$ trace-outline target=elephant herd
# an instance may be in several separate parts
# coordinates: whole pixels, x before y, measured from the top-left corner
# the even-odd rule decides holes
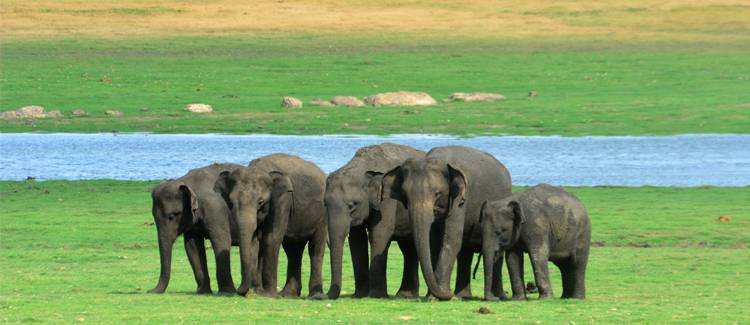
[[[220,292],[246,295],[250,290],[265,296],[300,296],[302,257],[306,245],[310,259],[309,297],[316,299],[336,299],[341,295],[344,246],[348,237],[355,282],[353,297],[388,298],[386,270],[389,245],[396,241],[403,255],[403,274],[397,297],[412,298],[419,297],[419,268],[428,287],[428,296],[443,300],[472,297],[470,282],[473,255],[479,252],[484,261],[484,299],[489,300],[507,300],[501,278],[504,253],[512,289],[512,299],[526,299],[523,252],[529,253],[540,300],[553,297],[547,265],[550,260],[561,270],[563,291],[562,298],[585,298],[585,273],[589,252],[591,228],[586,210],[577,198],[558,187],[542,184],[512,194],[510,174],[503,164],[489,154],[469,147],[455,146],[436,147],[426,153],[404,145],[385,143],[361,148],[348,163],[327,176],[314,164],[295,156],[279,153],[257,158],[246,167],[234,164],[215,164],[189,171],[185,176],[159,184],[152,191],[152,211],[158,235],[161,269],[158,285],[150,292],[163,293],[170,281],[172,246],[177,237],[183,235],[187,256],[194,273],[198,293],[212,293],[205,251],[205,239],[210,240],[216,261],[216,276]],[[239,246],[241,265],[241,284],[236,288],[230,270],[230,246]],[[287,257],[286,281],[281,292],[277,291],[278,258],[282,247]],[[323,287],[323,265],[326,244],[330,248],[331,282],[327,293]],[[457,269],[454,291],[449,289],[454,263]]]

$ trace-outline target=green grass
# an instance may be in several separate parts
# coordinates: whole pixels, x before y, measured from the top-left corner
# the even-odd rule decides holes
[[[747,199],[750,195],[750,188],[570,188],[588,207],[593,222],[593,240],[599,244],[592,249],[588,276],[588,297],[587,301],[512,302],[488,303],[481,301],[427,302],[395,299],[387,300],[341,298],[335,301],[318,301],[193,295],[194,282],[179,240],[175,249],[172,282],[164,296],[145,293],[156,283],[159,268],[155,229],[151,224],[149,190],[155,182],[90,181],[0,182],[0,318],[1,322],[66,322],[122,323],[129,322],[172,323],[183,322],[342,323],[397,323],[401,322],[468,323],[495,323],[502,321],[529,323],[749,323],[750,317],[746,305],[750,280],[750,211]],[[392,294],[400,277],[400,255],[394,244],[389,265],[389,282]],[[345,261],[344,291],[350,294],[354,290],[348,257]],[[554,269],[552,279],[556,296],[561,293],[559,273]],[[239,280],[237,249],[232,252],[235,280]],[[488,306],[495,314],[482,315],[475,312],[481,306]],[[475,295],[481,295],[481,279],[472,282]],[[719,215],[731,215],[731,221],[723,223],[716,221]],[[213,269],[212,256],[209,252],[209,267]],[[329,278],[326,264],[326,287]]]
[[[702,133],[746,133],[750,125],[750,54],[743,43],[659,42],[619,42],[590,38],[561,41],[482,38],[419,40],[413,36],[368,39],[361,36],[296,36],[171,37],[147,39],[91,40],[5,40],[0,51],[0,110],[9,110],[32,104],[61,110],[67,117],[54,119],[0,121],[0,132],[111,132],[204,133],[347,134],[441,133],[460,135],[493,134],[546,135],[624,135]],[[343,95],[365,96],[377,93],[398,90],[426,91],[439,100],[456,91],[487,91],[503,93],[508,99],[497,103],[443,103],[435,107],[325,108],[308,106],[298,110],[280,108],[281,96],[289,95],[308,100]],[[182,109],[189,103],[210,103],[216,111],[207,115],[189,114]],[[121,118],[104,117],[104,110],[120,110],[127,114]],[[74,108],[87,110],[89,117],[72,118],[69,114]],[[536,98],[526,96],[531,89],[539,92]]]

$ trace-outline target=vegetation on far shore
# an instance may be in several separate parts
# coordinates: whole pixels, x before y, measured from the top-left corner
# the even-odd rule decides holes
[[[334,301],[312,301],[304,299],[272,299],[260,297],[198,296],[194,294],[194,280],[179,239],[174,250],[172,281],[165,295],[146,294],[158,280],[159,266],[156,232],[150,213],[150,189],[156,182],[101,181],[0,182],[0,267],[0,321],[4,323],[18,322],[84,322],[107,323],[139,322],[160,323],[190,322],[369,323],[427,322],[446,323],[496,323],[500,321],[531,323],[750,323],[750,313],[744,305],[748,298],[747,284],[750,280],[747,263],[750,258],[750,212],[746,203],[750,188],[569,187],[588,207],[593,226],[593,245],[587,277],[588,297],[587,301],[509,302],[492,303],[481,301],[426,302],[419,300],[350,299],[353,283],[349,255],[345,254],[344,297]],[[395,292],[401,277],[401,256],[396,244],[392,245],[388,265],[390,294]],[[482,268],[472,283],[474,295],[482,296]],[[561,294],[559,272],[551,265],[555,295]],[[234,279],[239,280],[238,251],[235,247],[232,251]],[[215,291],[213,254],[208,250],[209,266]],[[324,286],[329,284],[328,251],[326,255]],[[494,314],[476,313],[480,306],[488,307]],[[531,268],[527,267],[526,280],[532,280]],[[728,216],[729,222],[719,222],[719,216]],[[309,268],[305,265],[303,278],[306,282]]]
[[[0,9],[3,25],[0,34],[0,110],[13,110],[26,105],[40,105],[50,110],[61,110],[66,118],[0,120],[0,132],[106,132],[328,134],[387,134],[408,133],[556,135],[627,135],[697,133],[746,133],[750,124],[750,6],[736,1],[673,3],[649,0],[587,3],[474,1],[470,7],[459,1],[359,1],[344,3],[325,0],[288,2],[220,0],[211,3],[169,0],[156,6],[139,1],[5,1]],[[432,107],[324,108],[307,105],[302,109],[281,109],[281,96],[296,96],[306,101],[338,95],[364,96],[395,90],[427,91],[439,101],[454,92],[488,91],[501,93],[509,99],[494,103],[445,103]],[[212,104],[215,113],[200,115],[183,111],[188,103]],[[124,117],[106,117],[107,109],[125,112]],[[87,117],[69,117],[76,108],[86,110]]]

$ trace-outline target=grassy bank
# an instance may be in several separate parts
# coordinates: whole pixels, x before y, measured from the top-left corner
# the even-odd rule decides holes
[[[409,133],[559,135],[627,135],[697,133],[746,133],[750,123],[750,47],[750,5],[735,1],[693,2],[633,1],[563,2],[478,0],[468,6],[460,1],[360,1],[346,2],[322,0],[286,1],[163,1],[157,6],[139,1],[8,1],[3,2],[0,56],[0,110],[9,110],[32,104],[60,110],[68,117],[56,119],[0,121],[0,132],[129,132],[138,131],[171,133],[378,134]],[[427,91],[439,100],[454,92],[486,91],[503,93],[508,99],[497,103],[452,103],[433,107],[331,108],[306,107],[295,111],[279,108],[282,95],[308,100],[342,95],[365,96],[393,90]],[[182,109],[189,103],[212,104],[215,113],[203,115],[189,114]],[[104,117],[105,110],[122,110],[124,118]],[[70,113],[77,108],[89,112],[87,117],[71,118]],[[526,96],[536,90],[538,97]]]
[[[592,220],[594,246],[588,273],[588,301],[571,301],[486,303],[481,301],[434,303],[405,300],[356,300],[346,297],[335,301],[281,300],[253,297],[196,296],[191,273],[179,241],[175,250],[172,281],[165,296],[144,293],[156,283],[159,270],[155,228],[151,225],[149,189],[154,182],[88,181],[50,181],[46,182],[0,182],[0,306],[2,322],[81,322],[114,323],[145,321],[154,323],[193,322],[234,322],[245,321],[315,323],[344,322],[392,323],[405,321],[455,323],[513,321],[527,323],[643,323],[747,323],[750,315],[743,305],[748,300],[750,227],[750,212],[746,203],[750,188],[571,188],[588,207]],[[392,293],[400,278],[401,258],[395,246],[389,259],[389,283]],[[350,294],[354,288],[348,257],[345,261],[344,291]],[[555,270],[553,281],[556,296],[561,293],[559,275]],[[235,280],[239,277],[237,249],[233,253]],[[482,315],[475,312],[481,306],[488,306],[495,314]],[[481,280],[473,281],[474,295],[481,295]],[[730,222],[717,222],[719,215],[731,216]],[[209,253],[209,267],[213,270],[212,254]]]
[[[480,134],[558,135],[625,135],[699,133],[746,133],[750,122],[750,61],[747,49],[730,45],[684,43],[667,45],[656,43],[621,44],[589,40],[567,43],[531,42],[505,39],[443,40],[415,44],[413,37],[391,41],[340,37],[230,38],[183,37],[156,39],[107,41],[97,40],[65,41],[50,40],[7,42],[2,48],[2,97],[0,109],[8,110],[32,104],[61,110],[67,117],[52,119],[0,121],[0,132],[125,132],[192,133],[359,134],[434,133],[463,135]],[[492,103],[444,103],[431,107],[391,107],[337,108],[306,106],[301,109],[280,108],[281,96],[290,95],[307,101],[339,95],[364,96],[396,90],[424,90],[439,100],[457,91],[486,91],[503,93],[508,100]],[[214,106],[214,113],[202,115],[183,111],[187,103],[206,103]],[[70,111],[83,108],[90,115],[71,118]],[[106,117],[105,110],[124,111],[125,117]],[[528,97],[529,91],[537,91],[538,97]]]

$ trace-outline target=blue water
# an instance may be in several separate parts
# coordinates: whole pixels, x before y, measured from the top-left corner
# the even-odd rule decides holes
[[[277,152],[292,153],[314,162],[327,172],[334,170],[347,162],[359,147],[385,142],[406,144],[424,150],[443,145],[462,145],[474,147],[491,153],[507,166],[516,185],[529,185],[543,182],[560,185],[685,186],[750,186],[750,135],[700,135],[617,137],[529,137],[517,136],[462,138],[446,136],[404,135],[386,136],[282,136],[260,135],[170,135],[136,134],[0,134],[0,180],[22,180],[29,176],[44,180],[59,179],[98,179],[149,180],[179,177],[190,169],[216,162],[231,162],[246,164],[255,157]]]

